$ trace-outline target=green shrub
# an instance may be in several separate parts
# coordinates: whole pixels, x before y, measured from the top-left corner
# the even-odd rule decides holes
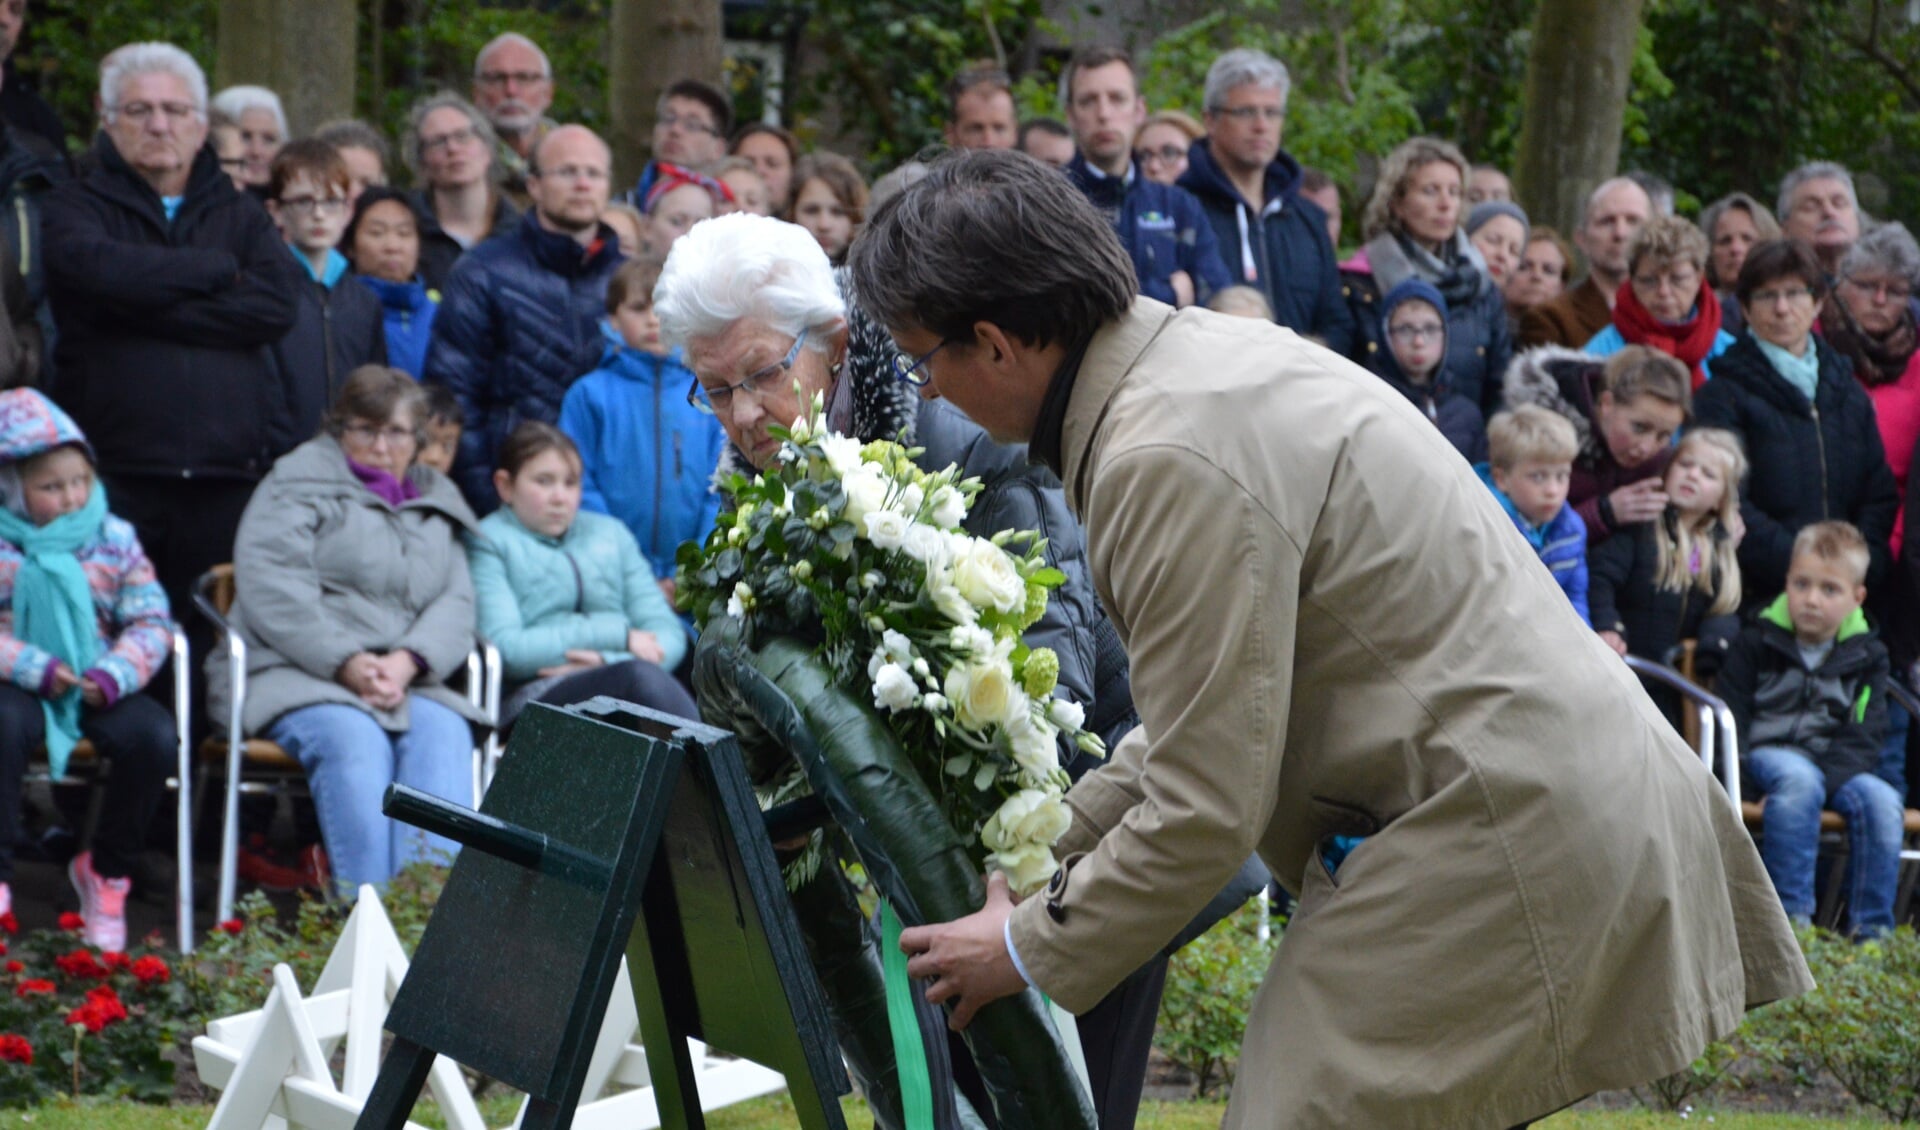
[[[1195,1075],[1194,1096],[1204,1096],[1218,1080],[1231,1083],[1235,1060],[1246,1028],[1249,1005],[1267,970],[1280,939],[1278,924],[1268,942],[1260,941],[1257,928],[1265,906],[1256,898],[1178,952],[1170,963],[1153,1044],[1166,1056]]]
[[[1748,1022],[1750,1047],[1784,1069],[1803,1076],[1821,1070],[1839,1082],[1856,1102],[1903,1123],[1920,1122],[1920,1018],[1914,1002],[1920,1001],[1920,937],[1904,926],[1885,938],[1859,945],[1819,929],[1802,932],[1801,941],[1818,986],[1812,993],[1756,1011]]]
[[[1743,1054],[1740,1046],[1735,1042],[1717,1041],[1708,1045],[1699,1058],[1683,1070],[1631,1089],[1635,1097],[1646,1106],[1678,1113],[1719,1085]]]

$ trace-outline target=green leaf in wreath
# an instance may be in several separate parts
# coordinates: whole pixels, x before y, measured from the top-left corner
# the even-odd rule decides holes
[[[973,769],[973,758],[968,755],[962,755],[945,761],[944,772],[950,776],[959,777],[964,776]]]
[[[984,791],[989,788],[997,774],[997,769],[992,763],[984,763],[976,770],[973,780],[973,786],[976,791]]]

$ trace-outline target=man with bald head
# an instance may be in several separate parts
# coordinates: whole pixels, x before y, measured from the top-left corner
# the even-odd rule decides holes
[[[1578,349],[1611,323],[1614,300],[1628,272],[1628,253],[1634,238],[1653,213],[1653,204],[1646,191],[1629,177],[1617,177],[1601,183],[1588,198],[1574,241],[1588,260],[1589,271],[1585,281],[1551,301],[1532,308],[1523,315],[1518,336],[1522,349],[1550,343]]]
[[[526,179],[531,207],[514,230],[484,242],[463,256],[450,274],[435,323],[424,379],[448,386],[463,407],[464,428],[453,474],[475,511],[484,514],[498,505],[490,480],[500,446],[513,425],[525,420],[556,421],[566,390],[574,379],[594,368],[604,347],[599,325],[607,282],[621,260],[617,235],[599,220],[610,196],[611,152],[605,142],[585,127],[568,125],[552,129],[532,151]]]

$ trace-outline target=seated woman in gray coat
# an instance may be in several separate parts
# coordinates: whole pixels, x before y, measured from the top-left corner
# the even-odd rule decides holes
[[[229,622],[248,644],[248,691],[242,714],[246,734],[274,740],[306,770],[333,873],[344,888],[385,882],[410,862],[451,858],[454,844],[385,818],[380,803],[389,783],[400,782],[463,805],[471,803],[472,751],[484,718],[442,680],[463,664],[474,638],[474,598],[460,533],[475,529],[474,517],[451,480],[415,462],[425,418],[422,387],[402,371],[367,365],[350,374],[317,435],[282,458],[256,490],[242,518],[234,547],[236,595]],[[210,711],[224,715],[225,672],[211,671]]]

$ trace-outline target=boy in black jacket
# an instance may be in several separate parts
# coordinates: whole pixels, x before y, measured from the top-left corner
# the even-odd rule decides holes
[[[1798,923],[1810,921],[1814,908],[1814,876],[1821,810],[1827,805],[1845,817],[1849,846],[1847,893],[1851,927],[1857,936],[1875,936],[1891,929],[1902,836],[1903,799],[1874,773],[1886,728],[1887,652],[1861,610],[1870,552],[1864,538],[1851,524],[1829,521],[1806,526],[1795,539],[1785,592],[1741,636],[1727,656],[1716,688],[1733,712],[1745,754],[1745,772],[1765,796],[1761,856],[1787,913]]]

